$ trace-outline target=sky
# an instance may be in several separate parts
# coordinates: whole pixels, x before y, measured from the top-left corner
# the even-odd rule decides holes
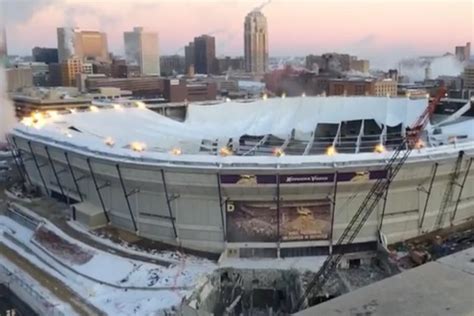
[[[376,63],[394,63],[400,59],[420,55],[438,55],[454,51],[454,46],[464,44],[468,41],[474,42],[474,1],[469,0],[253,0],[0,0],[1,19],[5,24],[9,54],[30,54],[33,46],[57,47],[56,26],[75,26],[82,29],[101,30],[107,33],[110,51],[123,55],[123,32],[131,29],[135,26],[141,26],[159,33],[161,55],[183,53],[183,47],[196,36],[203,34],[216,36],[217,56],[234,56],[243,55],[243,22],[246,14],[259,5],[266,4],[262,10],[268,21],[270,56],[304,56],[311,53],[316,54],[335,51],[353,54]]]

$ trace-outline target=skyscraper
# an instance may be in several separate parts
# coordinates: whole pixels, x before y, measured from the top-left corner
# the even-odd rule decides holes
[[[456,46],[455,49],[455,55],[458,60],[462,62],[468,62],[470,58],[471,50],[471,43],[469,42],[467,42],[465,46]]]
[[[32,50],[33,61],[38,62],[43,62],[47,64],[54,63],[58,63],[58,49],[54,48],[34,47]]]
[[[195,38],[194,41],[194,61],[195,72],[201,74],[210,74],[215,72],[216,66],[216,61],[215,38],[208,35],[202,35]]]
[[[134,27],[133,32],[125,32],[124,34],[125,52],[127,63],[134,65],[139,65],[142,75],[160,75],[160,66],[159,47],[158,34],[154,32],[145,32],[142,27]]]
[[[244,43],[245,67],[247,72],[261,74],[266,72],[268,68],[268,33],[266,17],[258,10],[254,10],[246,16],[244,24]]]
[[[106,34],[96,31],[82,31],[76,28],[66,27],[57,28],[58,46],[58,58],[60,63],[65,62],[72,57],[78,58],[84,60],[109,61],[109,55],[108,51],[107,38]]]
[[[186,47],[185,45],[185,73],[188,73],[192,65],[194,67],[195,60],[194,49],[194,42],[190,42]]]
[[[0,30],[0,66],[6,64],[8,52],[7,50],[7,46],[6,33],[5,28],[1,27]]]

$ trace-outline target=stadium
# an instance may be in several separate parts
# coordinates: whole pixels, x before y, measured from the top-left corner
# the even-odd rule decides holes
[[[133,106],[120,105],[94,106],[84,111],[36,113],[14,128],[9,136],[9,143],[17,150],[16,162],[27,182],[40,188],[45,193],[70,204],[72,217],[91,228],[109,224],[164,243],[201,251],[244,257],[260,256],[277,257],[325,254],[336,252],[343,247],[345,252],[367,251],[375,248],[379,242],[393,243],[415,237],[436,229],[462,223],[473,217],[474,199],[474,172],[469,173],[474,155],[474,118],[465,113],[472,112],[470,103],[465,104],[449,115],[439,116],[428,124],[420,139],[358,235],[349,246],[335,244],[375,182],[388,177],[389,171],[385,167],[393,152],[404,140],[407,128],[413,125],[428,107],[428,98],[418,99],[391,97],[303,97],[277,98],[188,105],[185,120],[179,121],[163,116],[148,109],[140,102]]]

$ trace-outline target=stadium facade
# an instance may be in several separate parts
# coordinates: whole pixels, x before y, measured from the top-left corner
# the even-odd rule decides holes
[[[25,179],[48,194],[70,202],[76,219],[90,226],[98,226],[108,223],[151,239],[196,250],[219,253],[223,251],[244,257],[257,255],[274,256],[290,256],[328,253],[339,249],[332,246],[352,218],[375,181],[388,176],[384,166],[391,156],[391,151],[401,143],[407,127],[414,123],[427,106],[427,99],[367,97],[302,97],[222,103],[207,105],[189,105],[185,122],[179,122],[152,112],[140,106],[134,108],[117,105],[102,108],[92,107],[87,111],[60,114],[53,112],[26,119],[11,132],[8,140],[17,150],[17,162],[24,165]],[[352,244],[343,246],[355,251],[371,249],[381,238],[391,243],[417,236],[434,229],[462,223],[474,216],[474,174],[471,167],[474,154],[474,119],[465,115],[470,109],[469,102],[453,114],[428,125],[418,149],[413,150],[377,208]]]

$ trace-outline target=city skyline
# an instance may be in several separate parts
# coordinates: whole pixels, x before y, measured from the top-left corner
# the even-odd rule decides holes
[[[463,0],[449,1],[428,1],[424,0],[408,1],[341,1],[299,1],[273,0],[262,9],[268,21],[270,56],[301,56],[328,51],[342,51],[372,60],[375,66],[396,62],[395,56],[409,57],[417,55],[439,55],[451,51],[455,44],[473,41],[472,22],[472,2]],[[88,1],[70,0],[13,1],[8,0],[3,2],[7,33],[7,39],[10,54],[29,54],[34,46],[56,47],[56,27],[75,26],[85,30],[97,30],[107,33],[110,51],[124,56],[123,32],[139,25],[159,33],[161,55],[184,54],[184,46],[192,38],[200,34],[208,34],[216,37],[216,55],[242,56],[244,43],[243,36],[243,21],[246,14],[266,1],[158,1],[140,0],[134,6],[131,1],[121,1],[119,5],[112,6],[110,0],[96,4]],[[35,30],[37,36],[31,37],[31,29]],[[298,20],[290,20],[297,15]]]

